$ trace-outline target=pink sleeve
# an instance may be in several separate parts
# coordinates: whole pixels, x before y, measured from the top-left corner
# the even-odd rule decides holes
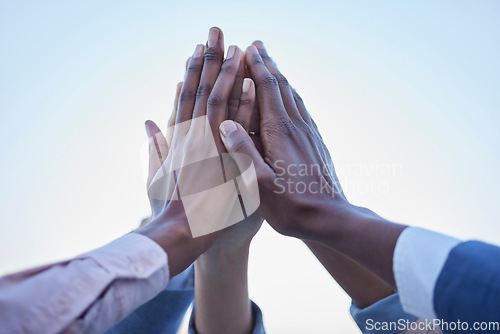
[[[16,273],[0,278],[0,333],[33,333],[78,332],[89,333],[102,332],[122,319],[136,308],[157,295],[168,284],[169,276],[167,255],[153,240],[136,233],[130,233],[102,247],[69,260]]]

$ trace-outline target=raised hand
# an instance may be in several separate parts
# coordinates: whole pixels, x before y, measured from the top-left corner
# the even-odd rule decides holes
[[[320,243],[357,261],[390,284],[393,285],[392,259],[395,243],[404,226],[391,223],[367,209],[355,206],[349,203],[344,195],[339,183],[328,151],[325,146],[316,126],[299,95],[293,90],[285,77],[280,73],[260,42],[256,42],[245,51],[245,60],[249,74],[256,84],[257,98],[260,116],[260,141],[262,145],[260,152],[257,148],[259,140],[252,140],[248,134],[230,121],[221,124],[220,133],[227,150],[232,154],[243,153],[252,157],[257,173],[261,202],[259,211],[272,227],[280,233]]]
[[[342,192],[328,152],[314,123],[298,94],[294,91],[266,53],[261,56],[256,46],[252,45],[246,50],[245,59],[250,74],[256,84],[260,116],[260,138],[263,149],[262,157],[243,131],[228,131],[230,122],[223,123],[221,127],[222,138],[230,152],[243,152],[253,157],[258,176],[261,199],[261,213],[275,229],[284,234],[305,238],[309,237],[312,226],[311,215],[325,205],[338,207],[340,211],[349,209],[349,205]],[[262,43],[255,43],[262,48]]]

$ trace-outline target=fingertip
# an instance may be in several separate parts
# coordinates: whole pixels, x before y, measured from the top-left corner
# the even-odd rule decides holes
[[[254,45],[250,45],[245,51],[245,61],[248,66],[251,66],[252,64],[252,57],[260,57],[260,56],[257,49]]]
[[[226,120],[222,122],[219,127],[219,130],[223,138],[225,138],[231,133],[237,130],[238,129],[237,124],[239,124],[231,120]]]
[[[254,83],[252,79],[250,78],[245,78],[243,82],[242,89],[242,93],[246,94],[250,94],[250,96],[255,95],[251,93],[254,92]]]
[[[220,28],[217,26],[213,26],[208,30],[210,30],[214,29],[220,31],[218,32],[222,32],[221,28]]]
[[[153,121],[149,120],[148,119],[145,123],[145,127],[148,137],[150,138],[154,136],[159,132],[161,132],[161,131],[158,127]]]
[[[257,40],[255,41],[251,44],[258,48],[264,48],[264,45],[262,41],[261,40]]]
[[[253,45],[248,46],[245,52],[248,53],[254,53],[258,52],[257,48],[256,46],[252,44]]]
[[[222,46],[222,50],[224,47],[224,38],[222,30],[218,27],[214,26],[209,29],[209,36],[207,42],[207,46],[210,48],[214,47],[218,45]]]

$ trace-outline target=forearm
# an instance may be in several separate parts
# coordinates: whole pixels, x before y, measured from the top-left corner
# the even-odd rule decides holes
[[[354,261],[338,252],[319,243],[311,241],[304,241],[305,243],[322,264],[329,273],[351,298],[354,304],[360,308],[364,308],[380,300],[389,296],[394,293],[394,289],[371,272]]]
[[[100,248],[66,261],[25,271],[0,278],[0,322],[4,331],[11,333],[38,333],[42,330],[53,333],[65,331],[88,332],[101,332],[120,320],[142,304],[157,295],[165,286],[169,279],[167,263],[167,257],[162,249],[149,239],[134,233],[130,233]],[[121,296],[119,306],[116,302],[116,296]]]
[[[187,220],[184,214],[172,214],[162,213],[159,217],[155,217],[152,222],[136,231],[138,233],[146,236],[154,241],[167,253],[170,275],[172,277],[183,271],[197,259],[200,254],[207,250],[218,234],[214,233],[202,237],[194,238],[192,237]]]
[[[395,287],[393,268],[393,259],[394,249],[399,236],[406,226],[393,223],[379,216],[367,209],[350,205],[341,208],[325,205],[311,215],[311,229],[308,233],[308,239],[322,244],[352,259],[380,278],[392,287]]]
[[[215,245],[199,257],[195,264],[195,323],[197,332],[201,334],[222,333],[246,334],[252,331],[252,318],[251,305],[248,295],[247,277],[249,244],[245,244],[237,248],[226,249],[220,248]]]

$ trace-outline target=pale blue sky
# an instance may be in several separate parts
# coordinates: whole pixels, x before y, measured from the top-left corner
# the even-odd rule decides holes
[[[262,39],[282,70],[303,97],[330,148],[348,198],[357,205],[365,205],[394,220],[444,231],[456,236],[500,243],[497,210],[500,162],[500,3],[496,1],[313,1],[185,2],[93,1],[77,2],[55,1],[1,1],[0,8],[0,150],[3,159],[0,168],[1,231],[0,236],[0,274],[62,258],[99,246],[131,230],[148,211],[139,150],[145,139],[143,120],[152,119],[164,126],[169,115],[176,83],[182,79],[185,59],[191,55],[196,44],[205,42],[209,26],[218,25],[224,30],[227,45],[236,44],[244,48],[256,39]],[[348,313],[349,300],[299,241],[281,237],[266,226],[255,239],[250,262],[250,286],[252,297],[261,305],[270,333],[303,333],[313,327],[316,333],[357,333]]]

